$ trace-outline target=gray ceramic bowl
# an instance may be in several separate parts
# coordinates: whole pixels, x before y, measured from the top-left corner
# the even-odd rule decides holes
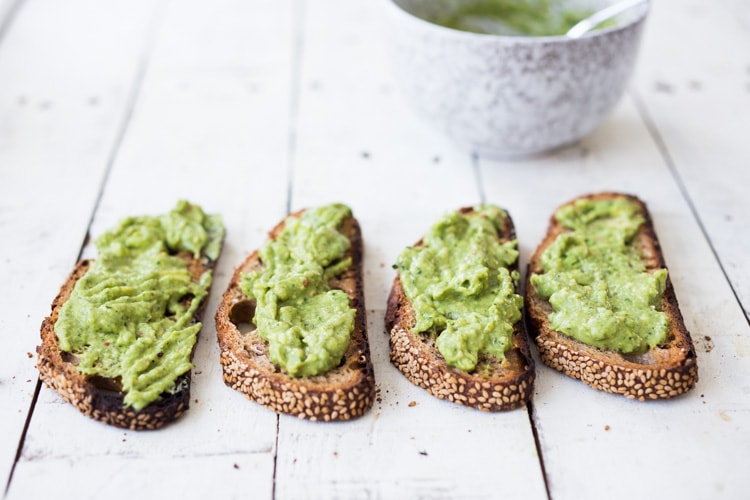
[[[385,0],[388,5],[389,42],[395,80],[407,99],[427,121],[436,125],[455,141],[482,155],[511,158],[535,155],[575,142],[593,130],[609,113],[623,94],[634,66],[643,27],[649,8],[648,3],[621,15],[613,26],[591,32],[578,40],[562,36],[513,36],[480,34],[447,28],[424,19],[434,19],[441,9],[451,8],[465,0]],[[611,4],[615,0],[567,0],[575,5],[595,9]]]

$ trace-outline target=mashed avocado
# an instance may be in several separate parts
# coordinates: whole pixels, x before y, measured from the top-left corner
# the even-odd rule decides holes
[[[555,215],[557,221],[570,231],[561,234],[542,254],[541,262],[544,273],[532,275],[531,280],[541,298],[550,302],[554,311],[549,316],[551,328],[595,347],[627,353],[639,354],[665,341],[668,328],[667,316],[656,308],[661,304],[667,276],[666,268],[648,272],[637,250],[632,244],[634,236],[644,221],[638,205],[625,198],[616,198],[611,200],[595,201],[584,199],[563,207]]]
[[[338,366],[347,349],[357,310],[350,307],[349,297],[343,290],[331,289],[329,280],[347,270],[353,263],[346,255],[351,243],[338,229],[344,219],[351,215],[351,210],[343,204],[333,204],[304,211],[300,217],[288,217],[278,237],[266,243],[259,251],[262,268],[242,276],[241,288],[246,297],[257,300],[254,321],[260,335],[269,345],[269,356],[272,362],[294,377],[318,375]]]
[[[434,225],[423,239],[423,244],[405,249],[394,266],[397,270],[405,293],[414,308],[417,323],[412,330],[417,333],[437,334],[436,344],[448,365],[469,372],[477,366],[479,354],[487,354],[505,360],[505,353],[511,346],[513,325],[521,319],[522,297],[515,293],[514,283],[519,279],[518,273],[507,268],[517,260],[516,240],[500,244],[497,235],[504,226],[507,215],[500,208],[490,205],[483,205],[466,214],[450,212]]]
[[[476,0],[471,2],[459,2],[455,10],[448,10],[448,15],[432,20],[438,24],[457,30],[488,34],[519,36],[552,36],[565,34],[572,26],[593,13],[589,10],[565,9],[562,0]]]
[[[193,280],[184,260],[174,254],[183,250],[198,258],[202,253],[214,261],[218,257],[224,230],[219,216],[204,214],[199,206],[181,200],[169,214],[155,217],[144,216],[125,219],[113,230],[102,235],[95,241],[99,255],[76,284],[69,298],[61,308],[55,328],[61,350],[75,355],[78,359],[77,369],[82,374],[121,379],[125,405],[140,410],[159,398],[163,392],[174,389],[176,379],[192,367],[190,358],[201,324],[192,322],[199,305],[208,292],[211,281],[211,272],[207,270],[197,281]]]

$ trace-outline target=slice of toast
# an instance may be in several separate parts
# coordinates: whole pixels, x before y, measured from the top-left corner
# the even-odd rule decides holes
[[[240,288],[243,274],[264,267],[257,251],[251,253],[236,269],[216,313],[216,329],[221,352],[220,360],[226,385],[243,393],[250,399],[276,412],[288,414],[313,421],[343,421],[362,416],[371,406],[374,398],[375,382],[367,337],[362,268],[363,244],[359,224],[353,216],[347,216],[337,230],[351,242],[346,256],[351,258],[351,265],[329,282],[331,288],[344,291],[349,297],[350,307],[356,310],[354,325],[346,351],[340,364],[331,370],[314,376],[292,377],[273,363],[268,354],[268,342],[262,338],[253,322],[257,302],[247,297]],[[285,227],[286,218],[269,233],[270,239],[276,239]],[[301,217],[303,210],[289,217]]]
[[[538,347],[541,360],[551,367],[583,382],[596,389],[640,400],[649,400],[671,398],[691,389],[698,379],[696,355],[690,335],[685,326],[671,281],[668,275],[661,305],[658,309],[666,314],[669,326],[666,340],[663,344],[650,348],[644,354],[622,354],[617,351],[593,347],[562,333],[551,329],[548,316],[553,310],[551,304],[540,297],[530,279],[533,274],[544,273],[541,263],[542,254],[565,229],[553,215],[546,235],[530,259],[526,285],[526,311],[528,328]],[[635,196],[619,193],[606,192],[583,196],[562,206],[574,204],[578,199],[601,200],[624,198],[636,204],[644,221],[633,238],[633,243],[649,272],[666,268],[666,266],[650,215],[645,204]]]
[[[385,318],[385,326],[390,335],[391,361],[412,383],[425,389],[434,396],[484,411],[506,411],[525,405],[532,396],[534,376],[534,364],[522,319],[513,325],[512,343],[503,360],[481,353],[475,370],[469,372],[449,366],[437,348],[435,335],[417,333],[412,330],[416,322],[415,312],[404,290],[399,275],[394,280],[389,296]],[[515,239],[515,229],[511,217],[506,215],[504,227],[497,235],[501,243]],[[471,213],[473,208],[466,207],[459,210],[460,213]],[[508,269],[518,271],[518,260]],[[414,246],[423,245],[421,239]],[[518,294],[518,286],[516,282],[515,290]]]
[[[87,272],[93,261],[83,259],[75,267],[62,286],[51,307],[51,314],[43,320],[41,327],[41,345],[37,347],[38,358],[37,367],[40,373],[40,379],[50,388],[54,390],[66,401],[71,403],[85,415],[104,423],[133,430],[151,430],[160,428],[181,416],[189,408],[191,379],[190,370],[182,374],[175,381],[173,390],[162,393],[159,399],[138,411],[124,403],[125,396],[120,380],[94,375],[86,375],[79,372],[76,367],[78,360],[74,354],[61,351],[55,327],[61,309],[70,296],[76,284]],[[213,269],[217,262],[204,255],[197,259],[189,252],[179,252],[178,256],[185,261],[194,282]],[[194,324],[200,322],[207,302],[205,298],[191,319]]]

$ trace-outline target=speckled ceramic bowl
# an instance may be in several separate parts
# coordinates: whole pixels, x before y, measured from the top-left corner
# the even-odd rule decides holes
[[[395,79],[406,97],[426,120],[441,128],[450,138],[482,155],[510,158],[539,154],[575,142],[593,130],[612,109],[623,94],[634,66],[643,27],[649,8],[648,3],[621,15],[611,27],[591,32],[580,39],[571,39],[564,36],[508,36],[480,34],[446,28],[424,19],[434,19],[441,9],[450,8],[465,0],[384,0],[388,3],[389,41]],[[568,0],[578,7],[596,9],[611,4],[615,0]]]

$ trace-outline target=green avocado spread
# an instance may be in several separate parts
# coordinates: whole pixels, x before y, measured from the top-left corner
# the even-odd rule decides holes
[[[519,276],[518,271],[510,271],[509,267],[517,260],[516,240],[500,243],[497,233],[503,230],[507,216],[503,209],[490,205],[481,205],[467,213],[451,212],[438,221],[423,238],[422,244],[406,248],[395,263],[406,296],[414,309],[416,321],[412,331],[436,336],[436,345],[448,365],[466,371],[474,370],[482,353],[502,359],[512,344],[513,325],[521,319],[522,297],[514,292]]]
[[[73,354],[78,360],[76,367],[80,373],[120,380],[124,395],[124,404],[139,411],[158,399],[163,392],[178,390],[175,380],[193,366],[189,359],[202,324],[193,322],[196,312],[209,291],[212,275],[208,270],[197,279],[192,278],[185,261],[177,252],[187,252],[197,258],[202,255],[212,260],[218,258],[224,231],[220,216],[206,215],[199,206],[181,200],[174,209],[166,215],[133,217],[121,221],[118,226],[96,239],[98,257],[76,284],[69,298],[60,310],[55,329],[61,351]]]
[[[459,30],[485,34],[520,36],[548,36],[563,35],[578,22],[592,14],[594,11],[565,8],[562,1],[558,0],[475,0],[467,2],[458,2],[456,9],[443,9],[446,13],[431,21],[446,27]]]
[[[667,276],[666,268],[648,272],[632,241],[644,220],[638,205],[624,197],[598,201],[583,199],[559,209],[555,217],[568,231],[561,234],[541,255],[541,263],[544,273],[531,275],[530,281],[542,299],[549,301],[553,309],[549,316],[551,328],[592,346],[628,354],[639,354],[665,341],[668,329],[667,316],[658,309],[663,297]]]
[[[339,365],[346,351],[354,325],[356,310],[351,307],[349,296],[344,291],[332,288],[329,281],[351,268],[352,260],[347,254],[351,242],[339,229],[343,221],[351,215],[351,210],[343,204],[333,204],[306,210],[299,217],[291,216],[285,220],[283,228],[276,238],[267,242],[258,252],[263,267],[242,276],[241,289],[246,296],[257,302],[253,321],[261,337],[268,342],[270,360],[292,377],[312,376],[324,373]]]

